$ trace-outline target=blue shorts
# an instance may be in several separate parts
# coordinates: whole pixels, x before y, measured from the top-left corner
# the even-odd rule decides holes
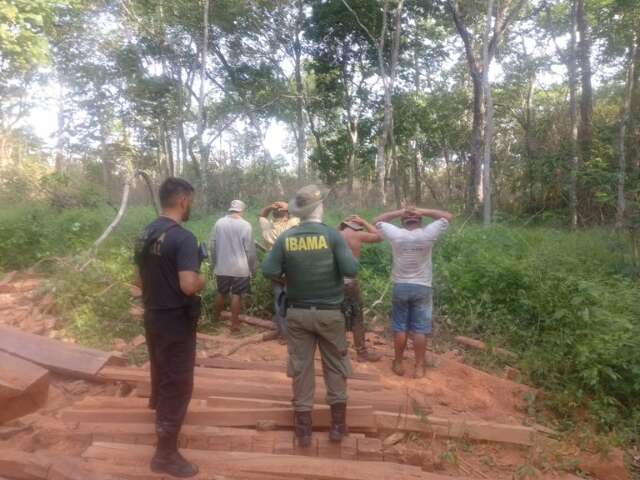
[[[403,283],[394,284],[392,303],[392,324],[394,332],[411,332],[419,334],[430,334],[432,330],[432,288],[422,285]]]

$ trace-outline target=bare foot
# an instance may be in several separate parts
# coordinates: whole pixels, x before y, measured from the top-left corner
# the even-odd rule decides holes
[[[399,361],[394,360],[392,364],[392,370],[396,375],[400,376],[404,376],[405,372],[404,366],[402,361],[397,362]]]
[[[414,371],[414,378],[419,379],[419,378],[423,378],[425,375],[425,369],[424,365],[416,365]]]

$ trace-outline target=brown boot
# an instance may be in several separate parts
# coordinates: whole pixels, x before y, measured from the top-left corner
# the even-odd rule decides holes
[[[306,411],[302,412],[294,412],[294,430],[298,446],[302,448],[307,448],[311,446],[312,428],[312,415],[310,411]]]
[[[331,442],[337,443],[341,442],[344,436],[347,435],[346,414],[346,403],[337,403],[330,406],[332,419],[329,434],[329,438]]]

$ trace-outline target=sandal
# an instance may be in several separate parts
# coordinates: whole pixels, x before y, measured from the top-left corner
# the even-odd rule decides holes
[[[416,365],[414,371],[414,378],[419,379],[424,377],[425,375],[425,366],[423,365]]]

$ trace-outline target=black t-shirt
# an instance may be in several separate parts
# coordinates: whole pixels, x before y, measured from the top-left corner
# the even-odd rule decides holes
[[[192,299],[184,294],[180,288],[178,272],[183,271],[189,271],[198,272],[200,267],[199,249],[196,237],[189,231],[183,228],[172,220],[166,217],[159,217],[143,230],[136,243],[135,256],[135,261],[139,268],[143,286],[143,300],[145,311],[151,313],[181,309],[185,309],[191,304]],[[163,232],[143,253],[144,246],[150,238],[154,237]]]

